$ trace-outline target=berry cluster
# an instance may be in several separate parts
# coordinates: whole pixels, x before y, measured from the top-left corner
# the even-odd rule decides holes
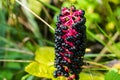
[[[55,64],[54,62],[55,68],[57,68],[58,69],[54,71],[54,77],[63,76],[67,77],[67,80],[71,80],[76,79],[74,80],[79,80],[79,73],[80,73],[82,69],[81,67],[84,63],[83,61],[83,57],[85,53],[85,50],[86,46],[85,48],[86,34],[86,28],[84,24],[85,24],[86,18],[84,17],[84,13],[86,13],[82,10],[76,10],[74,6],[69,7],[71,8],[62,8],[61,12],[58,17],[58,21],[56,25],[57,27],[55,31]]]

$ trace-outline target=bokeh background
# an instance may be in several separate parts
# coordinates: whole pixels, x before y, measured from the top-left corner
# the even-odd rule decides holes
[[[60,9],[63,7],[69,7],[73,4],[77,9],[81,9],[85,10],[86,24],[87,30],[86,28],[87,40],[87,47],[86,51],[85,58],[86,65],[83,66],[83,70],[80,75],[81,79],[82,80],[120,80],[120,0],[0,0],[0,80],[54,80],[53,76],[52,75],[54,68],[53,69],[54,53],[54,30],[52,30],[56,28],[57,15],[60,13]],[[65,80],[65,78],[60,78],[58,79],[54,79],[57,80]],[[40,19],[42,18],[43,20]]]

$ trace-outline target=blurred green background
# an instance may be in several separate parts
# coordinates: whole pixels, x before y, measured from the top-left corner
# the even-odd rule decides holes
[[[53,30],[47,26],[49,26],[55,29],[56,27],[55,25],[57,20],[57,16],[60,12],[61,7],[69,7],[73,4],[77,9],[81,9],[85,10],[86,23],[87,29],[86,31],[87,35],[87,47],[85,57],[85,62],[90,64],[89,65],[85,65],[84,64],[82,73],[80,74],[81,80],[120,80],[120,46],[120,0],[0,0],[0,80],[47,80],[51,79],[54,80],[52,77],[52,73],[54,69],[53,67],[54,55],[54,30]],[[65,80],[65,78],[58,78],[60,79],[55,79],[56,80]],[[49,24],[44,24],[44,22],[48,23]],[[42,17],[44,21],[41,20]],[[47,64],[42,64],[45,63]]]

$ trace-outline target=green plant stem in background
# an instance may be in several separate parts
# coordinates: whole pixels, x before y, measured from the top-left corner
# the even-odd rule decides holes
[[[108,70],[110,70],[110,68],[106,66],[99,63],[88,61],[84,61],[87,63],[97,66],[99,66]]]
[[[29,51],[21,50],[13,48],[8,48],[0,47],[0,50],[9,51],[17,52],[25,54],[33,55],[35,53],[33,53]]]
[[[54,31],[54,28],[51,26],[45,21],[35,13],[28,8],[19,1],[17,0],[16,1],[19,5],[20,3],[20,5],[31,13],[41,21],[45,24],[52,30]]]
[[[99,42],[103,45],[105,46],[106,44],[104,41],[97,37],[96,36],[96,35],[89,30],[87,28],[87,34],[91,36],[93,38]]]
[[[4,59],[0,59],[0,62],[14,62],[25,63],[29,63],[34,61],[31,60],[12,60]],[[110,68],[106,66],[99,63],[89,61],[85,61],[85,62],[90,64],[93,65],[98,66],[104,68],[108,70],[110,70]],[[53,66],[55,64],[53,63],[49,64]],[[38,61],[38,63],[39,63],[39,62]]]
[[[43,39],[45,42],[52,46],[54,46],[54,43],[48,40],[44,39]]]
[[[16,62],[25,63],[29,63],[33,61],[29,60],[12,60],[4,59],[0,59],[0,62]]]
[[[101,51],[98,57],[96,57],[94,61],[97,62],[102,58],[102,54],[103,56],[107,51],[109,49],[106,47],[111,45],[112,44],[111,40],[110,40],[107,45],[108,46],[104,47]],[[119,32],[116,32],[114,36],[112,37],[112,41],[115,41],[119,34]],[[119,55],[117,52],[116,55]]]
[[[22,5],[24,5],[26,6],[22,7],[22,10],[26,17],[27,17],[28,23],[29,26],[28,26],[33,33],[34,35],[37,40],[37,41],[41,47],[42,46],[43,46],[42,34],[39,32],[39,28],[38,25],[34,19],[34,16],[30,13],[28,12],[30,11],[25,10],[25,8],[23,7],[25,7],[28,9],[30,9],[26,7],[28,6],[28,4],[26,0],[21,0]]]
[[[115,41],[112,41],[111,36],[110,38],[108,34],[107,36],[107,34],[96,22],[96,28],[97,26],[99,30],[100,30],[103,35],[113,42]]]
[[[89,53],[84,56],[85,58],[96,57],[100,56],[99,53],[95,53],[97,54],[93,53],[89,54]],[[101,55],[101,57],[116,57],[116,55],[114,54],[105,54]]]

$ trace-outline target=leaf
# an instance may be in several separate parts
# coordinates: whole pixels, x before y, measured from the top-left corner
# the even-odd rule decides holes
[[[52,47],[40,47],[40,48],[36,50],[35,56],[35,60],[38,62],[48,65],[53,62],[55,61],[53,61],[54,59],[54,48]]]
[[[93,72],[93,71],[89,73],[81,72],[80,75],[80,80],[104,80],[104,77],[101,73],[97,72]]]
[[[29,73],[30,74],[34,75],[35,76],[49,78],[53,78],[53,74],[52,76],[54,69],[54,67],[52,66],[50,66],[36,62],[33,62],[29,64],[25,69],[25,71]]]
[[[52,80],[53,80],[53,76],[53,72],[55,69],[53,65],[54,55],[54,48],[52,47],[40,47],[40,48],[36,50],[35,57],[35,61],[34,61],[27,66],[26,65],[25,71],[32,75],[40,77],[51,78],[52,78]]]
[[[120,80],[120,74],[119,74],[117,69],[111,69],[105,76],[105,80]]]

